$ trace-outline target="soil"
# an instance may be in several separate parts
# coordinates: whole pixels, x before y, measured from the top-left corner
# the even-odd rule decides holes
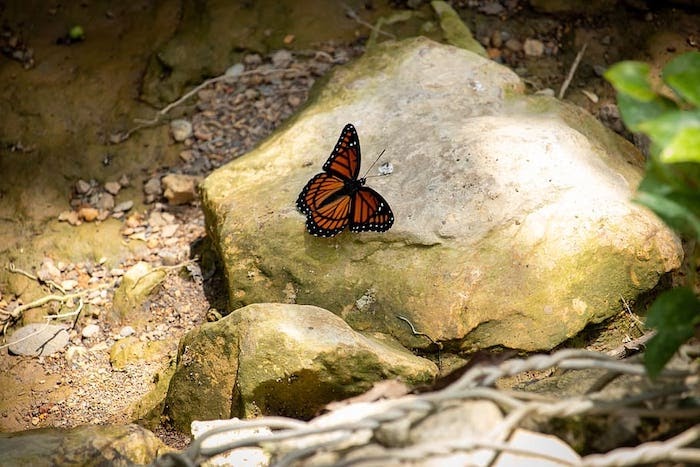
[[[179,338],[190,329],[226,313],[226,293],[207,242],[203,215],[196,199],[183,205],[169,204],[160,185],[150,192],[142,186],[168,173],[202,176],[250,150],[303,105],[314,82],[332,68],[361,53],[369,30],[358,23],[356,37],[344,37],[332,43],[316,44],[314,51],[243,53],[236,80],[216,82],[196,92],[196,104],[174,110],[193,124],[193,133],[182,141],[162,147],[168,154],[148,159],[153,150],[150,137],[163,139],[167,124],[135,131],[124,143],[132,152],[142,148],[137,171],[110,160],[110,154],[105,154],[99,177],[65,175],[51,186],[64,191],[40,214],[37,206],[21,207],[25,222],[17,222],[11,212],[4,211],[1,236],[11,248],[2,252],[3,263],[12,263],[36,277],[31,278],[16,272],[8,273],[0,284],[0,310],[10,313],[15,307],[60,290],[52,283],[72,289],[64,292],[86,291],[80,315],[63,321],[72,325],[69,345],[63,352],[43,357],[12,356],[5,345],[0,350],[0,431],[9,432],[41,427],[69,427],[84,424],[127,423],[144,416],[152,427],[161,420],[149,416],[137,405],[174,363]],[[568,88],[566,98],[596,114],[613,129],[623,132],[616,110],[613,89],[599,76],[605,67],[623,58],[650,60],[656,69],[676,53],[698,47],[697,28],[700,14],[671,8],[651,10],[642,2],[630,2],[597,16],[554,16],[531,10],[524,2],[454,2],[464,20],[492,58],[514,69],[535,92],[558,92],[577,54],[586,43],[586,53]],[[45,40],[44,31],[30,28],[4,12],[0,2],[0,16],[4,21],[0,50],[14,61],[0,64],[0,68],[14,67],[13,75],[23,75],[23,68],[44,67],[44,74],[61,73],[66,67],[65,61],[45,60],[37,38]],[[168,270],[165,280],[144,305],[145,318],[133,323],[114,316],[111,299],[126,270],[140,261]],[[163,342],[161,347],[116,369],[109,352],[118,341],[135,338],[140,342]],[[9,154],[30,154],[37,145],[25,132],[22,141],[10,139],[10,133],[0,136],[0,162],[6,179],[13,174]],[[36,310],[56,315],[80,308],[80,297],[25,311],[21,322],[0,314],[5,325],[15,327],[31,321],[46,322]],[[100,132],[121,140],[108,130],[117,126],[98,121],[99,128],[90,128],[91,108],[70,109],[83,131]],[[43,179],[13,187],[1,186],[0,198],[30,197]],[[170,445],[183,448],[189,438],[167,429],[167,422],[154,431]],[[122,73],[119,89],[126,81],[136,94],[139,84],[132,73]],[[120,211],[114,207],[124,196],[138,199],[132,208]],[[118,181],[120,187],[110,207],[108,181]],[[84,39],[57,35],[65,49]],[[98,18],[105,14],[104,6],[84,4]],[[70,19],[67,10],[56,9],[53,19],[58,15],[67,24]],[[146,21],[133,33],[148,38]],[[96,334],[84,333],[88,325],[97,325]],[[80,58],[71,52],[66,59],[79,64]],[[95,219],[88,219],[86,208],[95,209]],[[77,243],[83,248],[66,250],[66,246]],[[45,211],[51,212],[52,221],[44,221]],[[372,18],[370,10],[357,13]],[[67,213],[60,224],[57,213]]]

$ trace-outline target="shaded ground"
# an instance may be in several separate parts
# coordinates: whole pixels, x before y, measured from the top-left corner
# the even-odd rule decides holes
[[[205,235],[202,215],[196,201],[184,207],[169,206],[157,190],[151,203],[143,183],[169,172],[203,175],[253,147],[303,104],[313,83],[329,69],[359,54],[370,29],[339,13],[343,8],[339,2],[332,18],[345,33],[334,43],[289,43],[304,49],[293,54],[241,50],[238,59],[246,73],[233,82],[220,82],[197,93],[196,106],[178,107],[171,114],[182,114],[193,123],[193,135],[180,144],[171,142],[167,124],[138,131],[122,144],[108,145],[117,131],[135,127],[133,116],[152,116],[153,109],[137,101],[146,64],[153,51],[167,42],[178,29],[178,19],[188,4],[174,10],[171,3],[143,1],[115,7],[109,1],[52,8],[39,3],[0,2],[2,23],[0,81],[6,84],[0,94],[0,175],[0,253],[4,269],[8,263],[58,283],[75,280],[74,290],[94,290],[85,296],[86,305],[74,327],[68,349],[53,356],[37,358],[12,356],[4,346],[0,351],[0,431],[14,431],[43,426],[73,426],[86,423],[129,422],[139,410],[134,404],[157,385],[153,374],[163,374],[175,358],[178,339],[188,330],[225,309],[225,299],[216,275],[211,275],[212,260],[201,242]],[[619,130],[612,90],[599,76],[606,66],[622,58],[639,58],[661,64],[677,53],[696,46],[699,16],[674,9],[653,10],[620,8],[599,16],[550,16],[529,10],[522,1],[494,2],[461,2],[460,13],[492,58],[512,67],[536,91],[551,89],[558,92],[578,51],[587,43],[586,53],[565,96]],[[204,258],[198,263],[170,271],[164,284],[147,304],[148,319],[132,331],[140,342],[163,342],[159,349],[117,371],[110,363],[109,348],[131,332],[110,314],[113,288],[98,290],[99,285],[117,283],[126,269],[140,260],[159,267],[184,263],[195,253]],[[5,270],[0,277],[0,309],[9,311],[49,293],[48,285]],[[55,221],[60,213],[93,204],[106,216],[104,221],[76,226]],[[383,28],[394,34],[410,33],[427,21],[430,9],[424,6],[410,19]],[[133,207],[121,215],[104,203],[107,183],[126,178],[113,202],[133,201]],[[42,322],[41,312],[66,313],[79,307],[77,299],[26,311],[24,319]],[[84,43],[56,44],[72,23],[90,25]],[[392,11],[384,7],[356,9],[356,14],[368,21]],[[98,332],[86,337],[82,331],[90,324],[98,325]],[[76,182],[83,178],[91,189],[80,194]],[[182,443],[182,438],[169,437],[170,443]],[[279,40],[295,33],[286,29]]]

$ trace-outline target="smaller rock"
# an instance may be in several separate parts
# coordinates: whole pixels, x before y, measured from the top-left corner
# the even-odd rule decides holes
[[[594,103],[598,103],[599,99],[599,97],[594,93],[590,91],[585,90],[581,90],[581,91],[590,101]]]
[[[253,66],[257,66],[261,64],[262,63],[262,59],[260,55],[258,54],[250,54],[245,56],[243,60],[246,65]]]
[[[75,189],[76,193],[81,194],[85,194],[89,192],[91,188],[91,184],[87,181],[80,179],[76,182],[75,187]]]
[[[114,206],[113,210],[115,213],[118,212],[125,212],[129,210],[133,207],[134,202],[130,200],[128,200],[120,203]]]
[[[500,48],[503,44],[503,37],[500,31],[496,30],[494,30],[491,35],[490,38],[490,42],[492,47]]]
[[[114,196],[108,193],[102,193],[99,197],[96,206],[99,210],[104,211],[109,211],[113,209],[115,204]]]
[[[544,52],[544,46],[543,42],[536,39],[531,39],[527,38],[523,45],[523,50],[527,56],[542,56]]]
[[[196,198],[196,184],[198,180],[197,177],[179,174],[171,174],[164,176],[161,182],[164,189],[164,195],[168,200],[170,204],[177,205],[188,203]]]
[[[59,280],[61,274],[59,269],[55,265],[52,259],[48,258],[45,258],[42,263],[40,268],[37,272],[37,277],[42,281]]]
[[[245,70],[245,66],[241,63],[236,63],[227,69],[225,73],[226,76],[236,77],[241,75]]]
[[[161,230],[161,236],[165,238],[168,238],[173,236],[180,226],[177,224],[168,224],[170,225],[165,225]]]
[[[69,342],[69,334],[63,326],[38,323],[33,323],[20,328],[11,335],[9,339],[9,350],[12,354],[30,356],[46,356],[51,355],[61,350],[67,346]]]
[[[87,222],[92,222],[97,218],[99,214],[99,210],[91,207],[81,207],[78,212],[78,218],[83,220]]]
[[[74,289],[78,286],[78,281],[73,279],[69,279],[61,282],[61,287],[66,291],[70,291]]]
[[[498,2],[485,2],[485,4],[479,7],[478,11],[486,15],[496,16],[502,14],[505,10],[503,6]]]
[[[159,177],[153,177],[147,181],[144,185],[143,190],[146,195],[158,196],[162,193],[161,181]]]
[[[549,88],[545,88],[540,90],[539,90],[534,93],[536,95],[546,96],[549,97],[553,97],[555,96],[555,92],[553,89]]]
[[[154,227],[158,227],[167,225],[168,223],[164,217],[163,213],[159,211],[152,211],[149,215],[147,222],[149,226]]]
[[[119,179],[119,183],[123,188],[126,187],[130,186],[130,180],[127,175],[123,174]]]
[[[519,40],[512,38],[508,40],[505,43],[506,48],[514,52],[516,52],[521,51],[523,47],[522,43]]]
[[[112,181],[110,182],[105,183],[104,187],[106,191],[112,195],[117,195],[123,186],[118,182]]]
[[[177,119],[170,122],[170,127],[171,133],[175,141],[181,142],[193,135],[192,134],[193,132],[192,124],[188,121],[184,119]]]
[[[186,163],[192,163],[196,158],[195,152],[191,150],[185,150],[181,152],[180,152],[179,156],[182,161]]]
[[[115,277],[120,277],[124,275],[124,269],[120,268],[114,268],[109,271],[110,276]]]
[[[61,222],[67,222],[72,225],[76,225],[80,224],[80,219],[79,221],[78,213],[74,211],[65,211],[61,213],[60,212],[58,219]]]
[[[133,327],[129,326],[125,326],[120,329],[120,330],[119,334],[122,338],[131,336],[131,335],[135,334],[135,331]]]
[[[100,331],[100,327],[96,324],[89,324],[83,328],[81,334],[83,338],[88,339],[89,339],[96,336],[99,332]]]
[[[290,65],[293,60],[293,57],[292,53],[284,49],[282,49],[275,52],[271,57],[272,63],[276,68],[286,68]]]
[[[164,265],[168,266],[172,266],[178,264],[180,260],[179,254],[177,252],[170,249],[165,249],[158,251],[158,257],[160,257]]]

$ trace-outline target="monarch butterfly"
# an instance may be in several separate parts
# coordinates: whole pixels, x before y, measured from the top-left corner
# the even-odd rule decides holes
[[[366,178],[357,178],[360,170],[361,158],[359,139],[355,127],[351,124],[347,124],[342,131],[337,143],[328,159],[323,166],[323,171],[311,178],[299,195],[296,202],[297,209],[307,216],[306,227],[309,233],[322,237],[333,237],[348,227],[352,232],[371,231],[384,232],[393,226],[394,215],[386,200],[374,190],[365,186]]]

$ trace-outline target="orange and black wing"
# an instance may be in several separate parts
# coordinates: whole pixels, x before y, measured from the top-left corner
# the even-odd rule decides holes
[[[353,180],[357,179],[360,171],[361,158],[361,154],[358,134],[355,128],[352,124],[348,123],[342,131],[337,143],[328,159],[323,166],[323,170],[342,179],[349,179]]]
[[[306,227],[310,234],[322,237],[332,237],[338,234],[348,225],[352,206],[352,197],[343,193],[344,181],[336,176],[321,172],[311,179],[304,188],[297,199],[297,209],[307,216]]]
[[[373,189],[366,187],[362,187],[352,195],[350,222],[350,230],[354,232],[369,231],[384,232],[391,228],[394,222],[394,215],[389,205],[383,197]]]

